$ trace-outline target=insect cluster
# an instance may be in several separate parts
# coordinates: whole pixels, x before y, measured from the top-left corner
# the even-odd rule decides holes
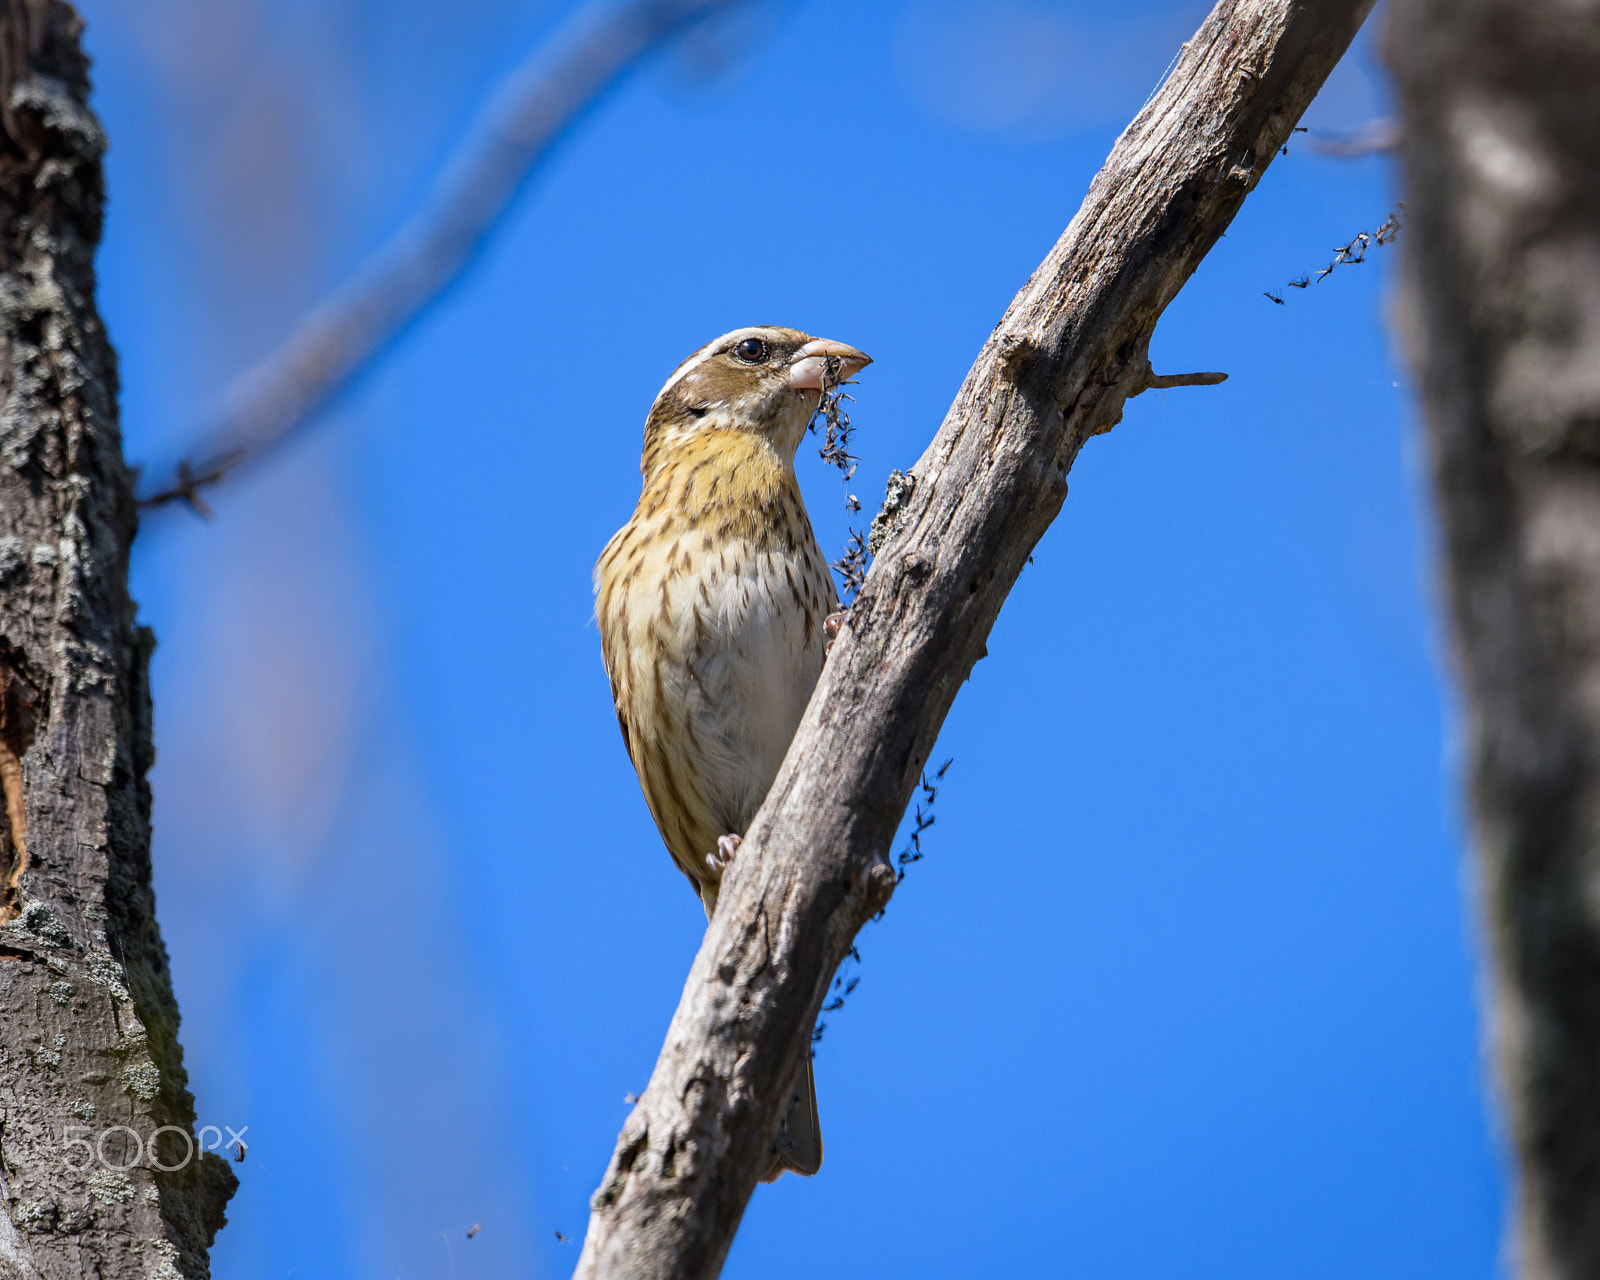
[[[905,879],[907,866],[925,857],[920,838],[935,822],[933,808],[942,781],[953,762],[953,758],[946,760],[930,781],[925,771],[919,778],[920,797],[915,806],[915,820],[906,845],[897,856],[897,884]],[[847,997],[855,990],[860,980],[860,973],[847,971],[852,964],[859,970],[861,956],[857,947],[852,946],[835,977],[828,1002],[820,1009],[823,1014],[835,1012],[843,1008]],[[826,1021],[819,1019],[810,1039],[813,1047],[821,1042],[827,1026]],[[881,919],[884,912],[880,910],[873,920]]]
[[[1334,250],[1335,257],[1325,266],[1315,273],[1315,282],[1320,282],[1341,265],[1358,265],[1365,262],[1368,247],[1389,245],[1397,240],[1403,228],[1401,218],[1405,206],[1401,202],[1380,226],[1371,231],[1358,232],[1350,241]],[[1307,289],[1314,282],[1311,274],[1303,274],[1287,283],[1290,288]],[[1284,296],[1267,289],[1263,295],[1275,304],[1286,305]]]
[[[849,452],[849,442],[854,429],[843,402],[854,400],[845,393],[839,378],[841,363],[836,357],[829,357],[824,374],[824,391],[809,426],[811,433],[817,432],[819,420],[824,429],[819,455],[824,462],[839,469],[843,484],[848,485],[859,465],[859,458]],[[859,592],[870,562],[864,532],[852,528],[843,555],[831,563],[831,567],[840,577],[842,603],[848,608]],[[847,490],[845,506],[849,513],[860,512],[861,506],[858,497]]]

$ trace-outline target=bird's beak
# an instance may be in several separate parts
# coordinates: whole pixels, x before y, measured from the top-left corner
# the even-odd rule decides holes
[[[842,343],[824,339],[816,339],[807,343],[796,352],[790,363],[789,382],[791,389],[799,390],[806,389],[825,390],[824,380],[834,386],[849,379],[871,362],[871,358],[861,351]],[[828,368],[830,361],[837,362],[830,377]]]

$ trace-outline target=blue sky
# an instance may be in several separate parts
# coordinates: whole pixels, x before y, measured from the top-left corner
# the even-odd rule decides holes
[[[863,505],[922,451],[1002,308],[1064,227],[1110,145],[1206,10],[1202,4],[764,2],[632,75],[544,163],[471,271],[296,445],[217,492],[212,525],[175,511],[150,519],[135,551],[134,590],[157,636],[156,880],[201,1121],[249,1127],[242,1185],[213,1256],[218,1277],[488,1277],[568,1273],[630,1092],[643,1088],[704,924],[698,904],[659,843],[619,740],[591,619],[590,566],[635,499],[642,418],[665,373],[707,338],[745,323],[787,323],[870,351],[854,409]],[[758,1189],[729,1260],[727,1276],[1487,1277],[1498,1273],[1505,1189],[1476,1016],[1477,957],[1422,479],[1405,378],[1383,325],[1392,247],[1276,305],[1265,298],[1386,217],[1397,198],[1387,161],[1319,157],[1302,136],[1273,168],[1155,332],[1157,370],[1226,369],[1227,385],[1146,394],[1078,459],[1067,505],[1014,592],[935,752],[953,758],[920,861],[861,942],[860,986],[830,1022],[816,1065],[828,1160],[820,1177]],[[84,0],[100,110],[113,140],[101,302],[122,355],[127,452],[155,469],[182,453],[221,391],[407,216],[498,80],[569,10],[528,0]],[[1369,28],[1303,123],[1351,130],[1386,110]],[[824,547],[841,548],[848,529],[840,480],[803,447],[801,478]]]

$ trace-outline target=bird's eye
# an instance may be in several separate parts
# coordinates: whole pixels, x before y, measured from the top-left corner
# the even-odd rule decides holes
[[[759,363],[767,359],[768,353],[768,346],[762,339],[752,337],[743,340],[734,347],[734,353],[739,360],[748,363]]]

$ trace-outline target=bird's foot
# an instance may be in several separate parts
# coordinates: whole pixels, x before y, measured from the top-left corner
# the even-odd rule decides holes
[[[719,880],[733,861],[742,843],[742,837],[736,834],[727,834],[718,838],[716,853],[706,854],[706,862],[713,873]]]
[[[846,615],[843,611],[830,614],[824,619],[824,632],[826,640],[825,653],[830,652],[842,628]]]

